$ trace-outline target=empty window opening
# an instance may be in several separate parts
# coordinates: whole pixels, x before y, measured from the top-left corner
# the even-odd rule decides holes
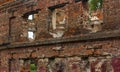
[[[58,28],[62,28],[60,29],[65,28],[61,25],[64,25],[66,22],[66,15],[64,10],[60,9],[55,9],[52,13],[52,22],[53,30],[54,30]]]
[[[82,2],[82,5],[84,10],[87,15],[88,16],[90,17],[90,20],[94,20],[92,19],[96,17],[97,21],[99,19],[102,19],[102,15],[103,11],[102,9],[103,5],[101,4],[103,4],[103,0],[75,0],[75,2]],[[87,12],[88,13],[86,13],[86,12]]]
[[[28,31],[28,38],[30,39],[34,39],[34,32],[32,31]]]
[[[98,24],[102,24],[103,22],[103,15],[102,4],[102,0],[90,0],[88,1],[89,7],[89,18],[91,21],[91,23]]]
[[[23,15],[22,17],[25,19],[30,20],[34,20],[39,12],[40,10],[41,9],[36,9],[38,10],[28,12]]]
[[[67,15],[64,9],[64,6],[66,5],[59,5],[57,6],[48,8],[50,9],[50,30],[49,30],[51,35],[55,38],[58,38],[63,36],[66,28],[67,19]],[[60,7],[59,8],[59,6],[60,6]]]
[[[32,14],[28,16],[28,20],[33,20],[34,18],[34,14]]]
[[[88,17],[89,18],[84,21],[86,25],[87,24],[90,24],[88,25],[87,25],[87,29],[91,30],[93,34],[94,31],[94,33],[102,30],[103,18],[103,14],[102,1],[104,0],[81,0],[83,7],[84,15]]]
[[[31,41],[35,40],[35,35],[37,28],[36,20],[37,22],[39,18],[39,16],[38,12],[41,10],[39,9],[32,11],[26,13],[22,16],[25,21],[24,23],[26,24],[23,24],[24,29],[24,33],[22,34],[25,34],[25,38],[26,36],[28,40]]]
[[[55,9],[52,13],[52,25],[54,30],[57,29],[64,29],[64,25],[66,24],[66,17],[67,17],[64,10],[60,9]]]
[[[66,19],[66,15],[64,10],[61,9],[67,4],[69,3],[63,3],[61,4],[57,4],[59,5],[52,6],[48,8],[50,11],[50,15],[51,21],[50,19],[51,22],[50,23],[52,24],[52,28],[55,30],[57,25],[59,24],[63,25],[61,24],[65,24]],[[62,28],[64,27],[59,27]]]

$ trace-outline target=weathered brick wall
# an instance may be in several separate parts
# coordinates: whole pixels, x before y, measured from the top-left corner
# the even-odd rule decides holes
[[[8,72],[10,62],[15,61],[15,64],[14,62],[11,64],[14,64],[12,68],[13,68],[12,71],[20,71],[21,68],[23,68],[19,65],[25,66],[24,64],[22,65],[22,62],[19,60],[30,59],[34,59],[34,57],[37,63],[38,61],[37,65],[38,67],[38,72],[39,72],[39,70],[42,70],[42,72],[45,72],[51,69],[53,70],[57,68],[54,67],[57,67],[56,64],[58,64],[58,67],[59,69],[59,63],[62,64],[62,65],[64,68],[62,72],[66,71],[67,72],[72,72],[74,71],[81,72],[80,69],[82,63],[82,59],[86,61],[86,60],[90,62],[90,64],[92,64],[93,69],[90,70],[95,70],[94,69],[94,66],[98,64],[96,63],[103,62],[102,64],[106,64],[107,61],[110,61],[110,66],[111,65],[112,65],[111,63],[116,64],[113,66],[115,69],[117,64],[113,63],[115,61],[112,59],[116,59],[119,58],[120,53],[119,44],[120,40],[118,39],[114,40],[112,39],[110,40],[103,41],[99,41],[91,42],[92,41],[85,42],[71,43],[58,45],[52,45],[44,46],[38,47],[40,46],[24,48],[19,48],[6,50],[2,50],[0,53],[2,59],[1,60],[1,71],[4,71],[5,68]],[[61,50],[57,50],[56,47],[61,47]],[[103,67],[103,69],[107,69],[105,68]],[[86,59],[83,58],[86,57]],[[108,63],[107,65],[109,66]],[[92,65],[87,65],[90,66]],[[91,71],[93,72],[95,71]],[[71,45],[72,44],[72,47]],[[119,60],[118,61],[119,63]]]
[[[27,37],[21,37],[22,33],[25,33],[27,30],[25,26],[24,25],[22,26],[24,19],[22,19],[22,16],[26,13],[31,12],[29,11],[41,10],[38,12],[39,18],[38,16],[38,21],[36,23],[37,28],[36,35],[36,40],[43,40],[47,38],[52,38],[52,35],[50,35],[48,30],[49,22],[49,7],[53,7],[60,4],[67,3],[64,7],[60,7],[64,9],[68,18],[67,23],[67,27],[65,32],[64,37],[67,37],[76,35],[80,35],[86,33],[87,33],[91,32],[83,28],[83,25],[85,21],[86,21],[88,17],[84,15],[85,11],[83,7],[83,5],[81,1],[76,3],[74,1],[70,0],[66,1],[67,0],[53,1],[48,0],[44,1],[38,1],[36,0],[35,3],[30,3],[25,5],[25,4],[16,7],[14,6],[7,9],[3,11],[2,9],[0,16],[1,16],[1,21],[0,19],[1,25],[1,29],[0,27],[1,34],[0,32],[1,43],[6,42],[9,36],[9,33],[11,33],[11,41],[14,42],[23,42],[28,41]],[[120,10],[118,5],[120,4],[119,0],[113,1],[104,0],[103,6],[104,12],[103,14],[104,18],[104,23],[102,29],[104,30],[119,29],[119,10]],[[11,21],[11,28],[9,25],[9,19],[14,16],[16,17],[12,19],[13,23]],[[11,29],[11,32],[9,32],[9,29]]]
[[[3,72],[10,72],[8,71],[15,72],[24,70],[30,70],[30,64],[25,62],[26,58],[28,60],[35,60],[37,63],[37,72],[48,72],[46,71],[53,72],[81,72],[87,70],[86,72],[89,70],[92,72],[95,72],[95,68],[96,70],[98,66],[99,67],[101,68],[102,72],[109,72],[114,69],[114,71],[119,72],[119,65],[117,65],[120,61],[119,57],[120,53],[119,45],[120,41],[119,39],[110,39],[110,40],[90,41],[83,41],[71,43],[57,44],[42,46],[38,46],[32,47],[34,46],[23,48],[19,47],[17,48],[1,50],[0,53],[0,71]],[[83,6],[81,1],[76,3],[72,0],[52,0],[54,1],[48,0],[37,0],[33,1],[38,3],[32,3],[33,6],[31,6],[31,2],[25,5],[20,4],[20,6],[14,7],[16,6],[12,6],[5,9],[7,10],[2,10],[0,13],[0,44],[5,43],[9,41],[13,45],[16,43],[27,42],[25,43],[29,42],[29,41],[26,35],[29,26],[28,23],[25,23],[25,19],[23,19],[24,14],[28,13],[29,12],[39,10],[38,13],[38,19],[35,23],[37,28],[35,41],[41,41],[50,39],[54,38],[49,33],[48,29],[49,21],[49,14],[50,10],[49,8],[56,6],[56,5],[66,3],[66,5],[61,8],[61,9],[65,10],[67,17],[68,15],[67,26],[67,31],[65,31],[65,33],[63,37],[69,37],[78,35],[82,36],[82,34],[88,34],[89,32],[88,30],[84,29],[83,30],[82,24],[84,24],[83,20],[88,18],[84,15],[84,11]],[[119,12],[120,8],[119,5],[120,1],[118,0],[113,0],[115,1],[109,0],[104,0],[104,19],[103,30],[101,31],[108,30],[114,30],[119,29],[120,17]],[[86,61],[87,65],[83,65],[82,61]],[[11,21],[10,26],[9,25],[9,21],[10,23]],[[84,69],[85,67],[87,68],[88,69]],[[10,37],[9,35],[10,32]]]
[[[0,22],[0,43],[7,42],[8,40],[8,36],[9,28],[8,24],[9,22],[8,18],[9,14],[7,13],[0,13],[0,19],[1,17]]]
[[[66,30],[64,34],[64,37],[66,37],[78,35],[86,34],[90,33],[90,30],[87,30],[83,28],[85,21],[88,21],[88,17],[85,15],[85,11],[83,6],[82,1],[75,3],[75,1],[74,0],[70,0],[50,1],[51,0],[45,1],[45,0],[43,1],[37,0],[31,3],[25,4],[23,3],[17,6],[12,6],[5,10],[1,10],[1,22],[2,28],[0,28],[1,34],[0,36],[1,40],[0,39],[1,43],[8,41],[7,40],[9,36],[11,39],[10,39],[12,43],[15,42],[23,42],[28,41],[28,40],[27,36],[24,36],[24,34],[27,34],[28,28],[28,24],[24,23],[24,20],[22,16],[27,13],[33,11],[39,10],[38,15],[38,21],[35,21],[37,31],[36,32],[36,40],[43,40],[47,38],[51,39],[52,37],[49,32],[48,30],[49,26],[49,20],[50,22],[49,15],[50,9],[48,8],[53,7],[54,9],[57,5],[59,6],[63,4],[66,6],[60,7],[60,8],[64,10],[66,12],[67,18],[67,26]],[[104,0],[103,8],[104,10],[103,17],[104,15],[104,23],[102,27],[102,30],[119,29],[119,9],[120,11],[118,4],[119,6],[119,0],[113,1],[108,0]],[[12,18],[11,21],[10,20],[11,17],[15,16],[14,17],[16,18]],[[11,28],[8,23],[11,22]],[[8,31],[10,28],[11,32]],[[11,37],[9,35],[10,32],[11,36]]]
[[[108,0],[104,0],[104,15],[105,29],[109,30],[118,29],[119,29],[119,27],[120,19],[119,21],[120,15],[119,16],[120,7],[118,6],[120,3],[120,1],[119,0],[113,1]]]
[[[8,39],[8,38],[4,36],[8,36],[8,32],[9,34],[8,29],[10,28],[11,30],[11,41],[13,42],[17,42],[22,41],[22,42],[27,40],[27,38],[21,37],[21,34],[24,33],[24,27],[26,26],[21,27],[23,23],[21,22],[23,21],[22,16],[26,13],[31,11],[31,4],[27,4],[29,5],[25,5],[18,7],[15,8],[14,6],[7,10],[11,11],[8,14],[6,11],[6,13],[4,11],[3,15],[5,14],[5,15],[6,16],[2,16],[2,12],[1,15],[2,17],[1,18],[2,22],[1,20],[1,25],[3,24],[5,24],[4,27],[2,25],[1,28],[2,26],[1,31],[2,33],[3,31],[3,34],[1,33],[2,34],[1,37],[1,41],[5,42],[4,41],[4,39]],[[53,1],[47,0],[49,1],[38,1],[38,2],[35,7],[34,5],[32,11],[37,10],[35,9],[40,9],[40,12],[38,13],[39,15],[39,21],[37,23],[37,34],[36,36],[37,40],[40,40],[44,38],[45,39],[49,37],[51,37],[52,38],[48,32],[47,29],[48,31],[47,27],[48,29],[48,17],[49,11],[48,7],[55,6],[55,5],[65,3],[70,1],[59,0],[61,1]],[[77,23],[80,23],[77,17],[79,17],[79,14],[80,16],[82,12],[81,7],[82,9],[82,5],[81,1],[80,3],[74,3],[74,2],[66,6],[65,7],[66,12],[68,15],[68,19],[69,17],[68,22],[69,20],[68,25],[69,23],[68,27],[69,25],[68,35],[73,34],[73,35],[76,34],[76,31],[78,35],[79,33],[79,28],[75,28],[80,25]],[[16,17],[11,20],[12,21],[11,23],[11,27],[8,27],[9,25],[9,18],[13,17],[14,16]],[[5,32],[4,31],[7,31],[7,33]],[[3,18],[5,20],[2,20]],[[70,30],[73,29],[73,31]],[[11,17],[6,17],[9,16]],[[4,34],[5,33],[7,34]],[[66,34],[67,36],[67,33]]]

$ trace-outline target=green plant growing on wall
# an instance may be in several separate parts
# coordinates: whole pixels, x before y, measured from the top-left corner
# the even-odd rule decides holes
[[[90,12],[95,11],[98,9],[101,9],[102,8],[103,0],[90,0],[88,1]]]
[[[37,66],[34,64],[30,64],[30,72],[36,72],[37,70]]]
[[[99,9],[102,9],[103,4],[103,0],[90,0],[88,1],[89,9],[89,14],[91,18],[93,16],[91,15],[92,13],[93,12]],[[88,20],[89,24],[91,21],[90,17]]]

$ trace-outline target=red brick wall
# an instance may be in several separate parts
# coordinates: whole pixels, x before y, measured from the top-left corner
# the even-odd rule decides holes
[[[86,41],[70,43],[58,44],[38,46],[32,47],[34,46],[23,48],[25,47],[21,47],[10,49],[0,50],[0,71],[3,72],[7,72],[10,70],[13,72],[20,71],[24,67],[24,63],[20,62],[20,60],[28,59],[35,59],[37,63],[37,72],[44,72],[52,70],[54,72],[79,72],[84,71],[81,66],[82,66],[82,58],[83,60],[88,62],[86,69],[87,67],[91,72],[95,72],[96,67],[100,67],[102,71],[103,70],[107,72],[110,72],[109,68],[114,69],[117,71],[116,66],[117,64],[113,63],[116,59],[118,63],[120,62],[118,58],[120,54],[119,46],[120,40],[118,39],[109,39],[111,40]],[[24,22],[21,21],[25,21],[22,18],[23,14],[36,10],[40,9],[39,13],[38,11],[39,17],[38,21],[36,21],[37,26],[36,36],[36,40],[34,41],[42,41],[50,39],[54,39],[53,38],[49,33],[47,27],[48,29],[48,17],[49,11],[48,7],[50,7],[63,3],[70,2],[64,6],[63,9],[65,10],[68,17],[67,31],[65,33],[64,37],[78,36],[78,35],[82,36],[82,34],[87,34],[90,32],[84,29],[83,29],[81,25],[84,18],[86,18],[83,14],[83,9],[82,2],[74,3],[74,1],[70,0],[58,0],[60,1],[52,0],[54,1],[48,0],[39,0],[35,6],[33,6],[33,10],[30,6],[30,3],[26,5],[21,5],[17,7],[14,7],[14,6],[6,8],[6,12],[4,9],[0,13],[0,43],[3,44],[1,43],[11,42],[11,46],[12,44],[13,46],[19,42],[20,45],[22,41],[23,42],[29,42],[26,36],[21,36],[21,34],[26,32],[28,26],[22,23]],[[104,0],[104,18],[103,31],[120,29],[119,28],[119,22],[120,24],[119,15],[119,11],[120,9],[118,4],[120,3],[119,0],[111,1],[113,0]],[[11,29],[9,27],[9,18],[13,18],[11,17],[15,17],[11,23]],[[9,30],[11,30],[11,33],[10,31],[11,36],[9,40]],[[11,10],[15,11],[13,14]],[[12,67],[10,69],[10,66],[14,66]],[[86,59],[83,58],[85,57]]]
[[[1,25],[2,25],[0,29],[1,33],[0,38],[1,43],[6,42],[8,40],[9,34],[9,18],[11,18],[13,14],[13,16],[17,17],[13,19],[15,23],[11,24],[11,42],[23,42],[28,41],[27,37],[21,37],[22,33],[26,33],[24,32],[26,31],[25,26],[24,27],[22,20],[23,22],[22,16],[26,13],[30,12],[31,11],[38,10],[38,9],[40,10],[38,14],[39,14],[39,18],[37,22],[36,23],[37,28],[36,35],[36,40],[43,40],[47,38],[52,38],[52,37],[49,33],[47,28],[48,28],[49,23],[48,19],[49,13],[50,10],[48,8],[59,4],[68,3],[63,8],[63,10],[65,10],[68,17],[67,27],[67,31],[65,31],[64,37],[74,36],[77,35],[87,34],[91,31],[84,29],[82,24],[85,22],[82,22],[88,18],[84,15],[84,10],[81,2],[73,3],[75,2],[71,0],[67,1],[66,0],[54,1],[49,1],[51,0],[45,1],[45,0],[41,2],[36,0],[32,9],[31,8],[31,3],[29,3],[26,5],[22,5],[23,3],[19,6],[17,4],[15,8],[15,6],[8,7],[8,9],[6,8],[7,11],[5,12],[1,12]],[[103,31],[106,30],[120,29],[119,28],[119,6],[116,4],[119,4],[119,0],[113,1],[104,0],[103,8],[104,10],[104,23],[102,27]],[[2,10],[0,11],[4,11],[6,10]],[[12,11],[14,11],[14,15],[13,13]]]
[[[17,70],[21,68],[22,67],[18,66],[21,65],[20,60],[20,59],[24,59],[35,58],[38,62],[38,68],[39,66],[41,70],[41,66],[44,67],[43,70],[43,72],[46,71],[47,64],[49,64],[49,60],[50,61],[52,60],[48,58],[54,58],[56,59],[52,61],[52,65],[53,65],[62,61],[63,62],[63,66],[68,67],[64,69],[66,70],[67,69],[71,71],[71,72],[73,71],[80,70],[79,62],[81,64],[82,64],[81,62],[83,57],[85,56],[89,58],[87,60],[92,64],[93,68],[94,69],[94,65],[95,67],[99,62],[103,62],[104,65],[107,62],[105,61],[110,61],[112,64],[112,58],[120,57],[118,56],[120,55],[119,44],[120,40],[119,39],[117,40],[112,40],[100,41],[90,42],[92,41],[87,42],[83,42],[83,43],[80,42],[76,43],[71,43],[59,45],[60,46],[63,48],[61,50],[57,50],[54,48],[59,46],[57,45],[41,46],[42,47],[36,46],[38,47],[19,48],[6,50],[2,50],[0,53],[1,53],[1,67],[6,67],[8,71],[9,65],[9,59],[12,59],[16,61],[17,63],[16,65],[14,62],[15,66],[21,67],[20,68],[14,67],[12,68],[17,68]],[[39,59],[44,63],[39,65],[40,64]],[[112,66],[116,67],[115,64]],[[70,45],[72,44],[72,46]],[[94,48],[94,52],[93,50]],[[91,66],[90,64],[89,66]],[[45,67],[45,71],[44,69]],[[93,72],[95,71],[93,70]],[[51,66],[51,63],[50,64]]]
[[[0,43],[7,42],[8,41],[8,37],[9,27],[8,25],[9,21],[8,19],[9,15],[8,13],[1,13],[0,16],[1,20],[0,18]]]
[[[114,1],[104,0],[104,19],[105,25],[105,29],[110,29],[111,30],[115,29],[119,29],[119,27],[120,19],[119,21],[120,15],[119,16],[120,7],[118,5],[120,4],[119,0]]]

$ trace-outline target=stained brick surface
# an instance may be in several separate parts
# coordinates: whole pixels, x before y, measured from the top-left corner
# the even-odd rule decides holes
[[[120,61],[118,57],[120,56],[120,40],[119,36],[112,38],[113,37],[107,39],[106,34],[104,35],[99,36],[100,34],[98,33],[106,32],[111,36],[115,35],[109,31],[119,30],[120,22],[119,17],[120,19],[120,5],[119,7],[120,1],[118,0],[104,0],[103,3],[103,9],[104,11],[103,16],[104,16],[103,20],[102,31],[101,31],[97,33],[90,33],[90,31],[83,28],[84,21],[87,21],[88,17],[84,14],[85,11],[83,7],[82,1],[75,3],[75,1],[73,0],[31,0],[25,2],[19,3],[15,5],[10,6],[7,3],[5,9],[4,6],[0,10],[0,49],[0,72],[26,72],[30,70],[30,64],[33,60],[34,62],[37,66],[37,72],[96,72],[100,67],[101,72],[109,72],[113,70],[116,72],[119,72],[119,65],[116,63],[119,63]],[[52,37],[49,32],[50,8],[53,8],[59,6],[61,7],[59,8],[63,10],[66,12],[67,18],[67,24],[66,30],[62,38],[56,38],[56,40],[61,40],[56,43],[54,42],[55,38]],[[36,30],[35,35],[36,36],[34,41],[32,42],[31,43],[27,37],[27,33],[28,29],[30,26],[23,17],[26,13],[28,14],[32,12],[33,11],[38,11],[38,19],[34,21],[36,26],[32,25],[34,26]],[[74,39],[75,36],[79,37],[80,40],[78,40]],[[74,41],[69,42],[69,38],[71,38],[73,37],[72,41],[73,40]],[[40,40],[41,44],[39,42]],[[85,60],[86,64],[84,62]],[[93,36],[95,37],[90,37]]]

